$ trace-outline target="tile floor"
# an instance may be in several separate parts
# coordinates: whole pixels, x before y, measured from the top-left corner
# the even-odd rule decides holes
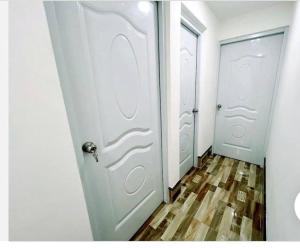
[[[253,164],[216,155],[209,157],[201,169],[197,168],[192,169],[188,174],[184,176],[181,182],[181,193],[172,204],[162,204],[134,236],[132,240],[158,241],[177,240],[196,240],[200,241],[227,240],[240,240],[244,241],[257,240],[264,240],[265,234],[264,185],[264,173],[262,168]]]

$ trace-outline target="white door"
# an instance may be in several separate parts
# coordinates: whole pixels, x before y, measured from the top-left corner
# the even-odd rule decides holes
[[[128,240],[139,228],[159,205],[163,200],[161,152],[160,102],[159,97],[157,15],[156,3],[145,2],[56,2],[46,4],[47,13],[57,60],[58,67],[71,127],[90,218],[93,233],[95,240]],[[81,146],[88,141],[93,142],[97,147],[99,162],[90,154],[83,152]]]
[[[195,123],[194,120],[195,118],[193,109],[195,108],[195,100],[196,72],[197,64],[196,66],[197,58],[197,36],[183,25],[181,25],[181,38],[180,57],[181,61],[180,74],[181,75],[180,82],[180,150],[180,177],[184,176],[189,169],[194,165],[194,127]]]
[[[272,100],[283,39],[283,34],[274,35],[222,45],[221,50],[218,97],[217,104],[216,125],[215,136],[214,153],[260,165],[263,165],[265,153],[265,144],[267,128],[270,115]]]

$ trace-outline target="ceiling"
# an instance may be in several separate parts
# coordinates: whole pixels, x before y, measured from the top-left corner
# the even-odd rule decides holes
[[[209,7],[214,13],[219,20],[222,20],[227,19],[247,13],[253,11],[272,6],[272,5],[279,4],[282,2],[280,1],[209,1],[205,2],[207,3]]]

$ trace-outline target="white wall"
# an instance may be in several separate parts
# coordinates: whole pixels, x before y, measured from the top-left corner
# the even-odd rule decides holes
[[[164,57],[165,55],[166,84],[164,97],[166,97],[166,109],[167,121],[166,119],[167,126],[166,130],[167,140],[167,149],[164,151],[167,152],[166,160],[168,169],[168,186],[172,188],[175,186],[179,179],[179,113],[180,83],[180,61],[178,58],[178,53],[172,51],[179,51],[180,47],[180,26],[181,6],[180,2],[165,2],[163,3],[165,19],[165,52]]]
[[[222,21],[220,28],[219,39],[222,40],[239,36],[254,33],[276,28],[288,25],[291,23],[293,10],[293,2],[283,2],[279,4],[277,2],[275,5],[245,14],[228,19]]]
[[[8,64],[8,2],[1,1],[0,4],[0,63],[0,80],[1,84],[0,97],[0,129],[1,135],[0,147],[1,153],[0,162],[1,166],[0,181],[0,194],[1,198],[0,211],[0,241],[7,241],[8,239],[8,178],[8,125]]]
[[[288,39],[286,54],[281,76],[271,130],[271,136],[267,153],[266,168],[267,226],[267,240],[300,240],[300,220],[296,218],[294,210],[294,201],[297,194],[300,190],[300,166],[299,162],[300,140],[300,113],[299,109],[300,89],[300,52],[299,48],[300,42],[300,5],[298,1],[292,26],[291,27]]]
[[[10,240],[92,240],[91,231],[72,142],[61,90],[54,59],[44,9],[41,1],[10,1],[10,142],[9,146],[10,150],[10,207]]]

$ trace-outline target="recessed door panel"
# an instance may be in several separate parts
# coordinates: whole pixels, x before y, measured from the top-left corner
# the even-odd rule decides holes
[[[193,110],[195,107],[195,96],[196,74],[197,48],[197,36],[183,25],[181,27],[181,46],[180,53],[181,65],[180,92],[180,157],[180,176],[182,177],[194,164],[194,115]]]
[[[160,131],[160,106],[159,101],[157,16],[155,3],[145,2],[55,2],[51,8],[52,12],[48,14],[49,22],[52,26],[52,33],[59,67],[61,71],[61,79],[67,100],[66,105],[71,118],[72,133],[77,151],[81,175],[87,201],[93,232],[95,239],[118,240],[128,240],[160,204],[163,198]],[[97,144],[99,160],[98,164],[90,154],[83,153],[80,149],[84,141],[92,141]],[[55,13],[55,18],[51,18],[51,14]]]
[[[215,153],[261,165],[263,165],[265,145],[265,140],[270,113],[272,100],[281,50],[283,34],[275,35],[238,42],[221,46],[221,55],[219,81],[218,102],[220,106],[217,111],[216,120],[215,140],[214,151]]]
[[[147,62],[144,59],[148,57],[147,40],[147,29],[140,29],[132,24],[130,19],[114,13],[104,12],[100,9],[92,5],[81,4],[83,27],[84,35],[88,44],[94,73],[94,77],[97,82],[96,87],[99,95],[100,119],[102,115],[103,141],[105,146],[113,144],[128,135],[133,131],[145,132],[149,131],[148,122],[149,124],[151,116],[146,113],[150,112],[149,92],[147,87],[149,83],[149,70]],[[133,127],[131,120],[135,122],[138,127]],[[111,122],[115,122],[114,128],[111,128]]]

